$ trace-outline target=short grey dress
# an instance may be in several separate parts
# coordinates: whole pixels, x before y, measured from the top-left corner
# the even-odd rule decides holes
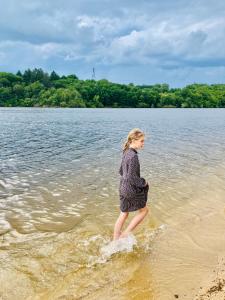
[[[121,165],[119,170],[119,174],[121,175],[119,188],[120,204],[120,210],[123,212],[128,212],[135,211],[146,206],[148,195],[149,185],[145,186],[146,182],[144,178],[140,177],[140,166],[138,156],[138,152],[134,148],[130,148],[123,153]]]

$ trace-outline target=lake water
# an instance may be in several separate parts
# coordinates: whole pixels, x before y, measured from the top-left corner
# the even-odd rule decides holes
[[[172,299],[177,295],[182,299],[192,299],[199,289],[203,275],[214,266],[218,253],[225,251],[224,233],[225,167],[225,109],[110,109],[0,108],[0,273],[0,298],[7,299],[77,299],[145,299],[167,300]],[[141,166],[141,174],[150,184],[148,206],[151,212],[144,221],[134,232],[132,239],[126,242],[124,250],[116,253],[109,247],[114,224],[119,214],[119,201],[118,194],[119,176],[118,171],[121,159],[121,146],[129,131],[135,127],[142,129],[146,134],[146,142],[143,150],[139,150],[139,158]],[[127,222],[136,214],[131,213]],[[103,255],[102,249],[108,249]]]

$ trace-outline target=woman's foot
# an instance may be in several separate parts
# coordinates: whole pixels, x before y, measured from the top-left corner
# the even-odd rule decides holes
[[[120,238],[122,231],[118,232],[120,233],[114,233],[113,240],[118,240]]]
[[[120,234],[119,238],[126,238],[128,236],[130,232],[124,232]]]

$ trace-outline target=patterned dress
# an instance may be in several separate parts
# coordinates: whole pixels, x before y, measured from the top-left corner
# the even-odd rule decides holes
[[[140,177],[140,166],[138,157],[138,153],[135,149],[130,147],[128,150],[123,153],[121,165],[119,171],[120,176],[121,174],[119,190],[120,202],[120,210],[123,212],[128,212],[135,211],[146,206],[148,195],[149,185],[145,186],[146,182],[144,178]]]

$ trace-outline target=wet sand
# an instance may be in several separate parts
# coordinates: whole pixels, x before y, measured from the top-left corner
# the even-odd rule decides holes
[[[209,299],[214,300],[224,300],[225,298],[225,255],[223,254],[222,254],[218,256],[218,264],[216,265],[202,284],[197,295],[194,299],[195,300],[205,300]]]
[[[224,202],[225,196],[223,191],[218,192],[218,178],[214,180],[209,175],[210,181],[206,180],[209,187],[208,191],[204,194],[196,192],[191,202],[177,209],[172,216],[168,220],[166,229],[160,234],[154,242],[150,260],[151,262],[154,281],[154,299],[166,300],[171,299],[205,300],[206,299],[225,299],[225,220],[225,206]]]

